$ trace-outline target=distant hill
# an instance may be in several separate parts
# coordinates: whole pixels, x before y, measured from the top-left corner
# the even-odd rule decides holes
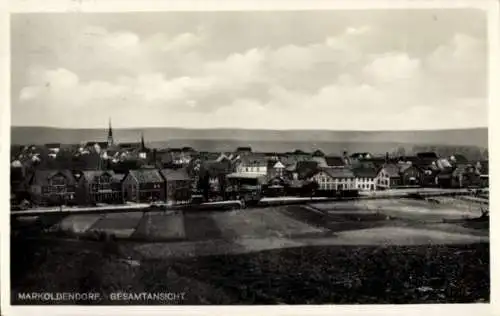
[[[326,152],[337,152],[345,149],[351,152],[356,151],[384,152],[399,146],[407,148],[416,145],[473,146],[483,148],[488,148],[488,128],[445,130],[413,131],[347,131],[307,130],[257,130],[235,129],[193,129],[171,128],[146,128],[144,129],[113,129],[114,137],[117,142],[139,142],[143,132],[146,142],[154,147],[171,147],[190,146],[200,150],[233,150],[238,146],[250,145],[254,150],[263,151],[284,151],[298,149],[306,150],[320,148]],[[20,145],[53,143],[74,144],[89,141],[106,141],[107,133],[106,129],[64,129],[44,127],[15,127],[11,128],[11,143]]]

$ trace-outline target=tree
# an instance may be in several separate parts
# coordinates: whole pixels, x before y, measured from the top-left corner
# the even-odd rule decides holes
[[[226,179],[225,174],[221,173],[220,172],[217,176],[218,182],[219,182],[220,194],[225,201],[226,198],[226,189],[227,185],[226,184]]]
[[[324,157],[325,155],[323,151],[322,153],[322,151],[318,149],[313,152],[313,157]]]
[[[482,160],[488,160],[489,156],[489,152],[487,147],[482,153]]]
[[[206,201],[209,199],[210,187],[210,176],[207,170],[203,168],[204,169],[201,169],[199,173],[198,190],[199,191],[201,192],[203,196]]]

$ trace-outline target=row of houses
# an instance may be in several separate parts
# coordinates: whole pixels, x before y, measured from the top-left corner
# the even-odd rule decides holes
[[[152,165],[137,169],[115,170],[87,170],[75,171],[55,169],[49,170],[35,170],[26,175],[21,163],[16,160],[11,163],[11,188],[20,196],[27,192],[37,204],[66,203],[84,204],[95,203],[121,203],[125,201],[143,202],[141,201],[161,200],[170,203],[183,203],[190,200],[192,192],[205,191],[205,197],[213,195],[228,199],[237,196],[243,191],[248,192],[263,191],[274,194],[297,194],[314,185],[319,193],[329,195],[340,192],[371,191],[413,186],[470,187],[468,186],[488,186],[488,161],[473,163],[458,155],[442,159],[431,153],[422,153],[412,157],[375,157],[369,153],[356,153],[348,156],[345,151],[342,156],[325,156],[322,152],[306,153],[298,150],[290,153],[253,153],[250,148],[241,148],[231,153],[198,153],[189,147],[181,150],[167,150],[163,156],[166,163],[159,168]],[[12,177],[17,171],[22,173]]]
[[[191,180],[185,169],[172,170],[168,169],[141,169],[131,170],[125,174],[118,174],[110,170],[73,171],[67,170],[37,170],[27,178],[24,184],[16,187],[17,193],[25,192],[25,196],[35,205],[93,205],[102,203],[107,204],[120,204],[127,201],[136,202],[164,201],[170,204],[186,203],[190,201],[192,192]]]

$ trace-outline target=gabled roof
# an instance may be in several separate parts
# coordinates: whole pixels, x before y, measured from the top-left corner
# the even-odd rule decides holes
[[[352,168],[351,170],[356,178],[375,178],[377,175],[377,170],[376,168],[358,167],[354,167],[356,168]]]
[[[82,176],[85,180],[89,182],[93,182],[94,181],[96,177],[102,176],[103,174],[107,174],[111,177],[113,177],[115,173],[111,170],[86,170],[81,172]]]
[[[319,171],[322,171],[326,173],[328,175],[333,178],[354,178],[355,176],[353,172],[348,168],[323,168]]]
[[[267,166],[268,157],[262,154],[250,154],[240,158],[240,160],[243,165],[262,166]]]
[[[160,183],[165,182],[157,169],[137,169],[135,170],[129,170],[129,172],[132,176],[136,178],[139,183]]]
[[[326,156],[325,158],[326,164],[327,166],[332,167],[341,167],[345,166],[345,163],[343,158],[339,156]]]
[[[30,183],[34,185],[46,185],[51,178],[59,174],[63,176],[68,180],[68,184],[70,185],[74,185],[75,183],[75,179],[73,175],[70,170],[69,170],[63,169],[65,170],[35,170],[31,179]]]
[[[281,169],[285,168],[284,164],[282,163],[280,162],[282,161],[276,161],[273,166],[273,168],[277,168],[275,169],[281,168]]]
[[[182,168],[178,169],[163,169],[160,171],[165,180],[170,181],[185,181],[190,180],[190,178],[186,169],[185,168]]]

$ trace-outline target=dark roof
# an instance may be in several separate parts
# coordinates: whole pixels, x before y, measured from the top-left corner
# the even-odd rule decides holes
[[[386,159],[381,157],[373,157],[364,161],[367,162],[372,163],[375,167],[375,168],[379,169],[380,168],[386,163]]]
[[[244,152],[248,151],[252,151],[252,148],[250,147],[238,147],[236,150],[236,152],[241,152],[246,151]]]
[[[206,162],[202,165],[202,169],[208,172],[209,176],[214,177],[227,174],[231,172],[229,163],[222,162],[210,161],[211,162]]]
[[[134,143],[120,143],[118,146],[123,149],[128,148],[134,148],[138,147],[137,148],[141,146],[141,144],[137,142],[132,142]]]
[[[437,159],[438,157],[438,155],[434,152],[420,152],[415,155],[420,159]]]
[[[183,147],[182,150],[181,148],[182,152],[196,152],[196,150],[191,147],[185,146],[187,147]]]
[[[311,176],[318,171],[318,163],[315,161],[297,161],[295,170],[298,174],[300,178],[306,178]]]
[[[241,163],[245,165],[252,165],[267,166],[267,164],[268,160],[270,159],[263,154],[258,154],[252,153],[254,154],[247,155],[240,158],[241,159]]]
[[[31,179],[30,183],[36,185],[43,185],[47,184],[49,179],[59,174],[63,175],[68,181],[68,184],[73,185],[76,183],[75,179],[71,171],[69,170],[63,169],[65,170],[35,170]]]
[[[331,177],[334,178],[354,178],[355,176],[353,172],[348,168],[322,168],[321,171],[323,171]]]
[[[190,180],[190,178],[185,168],[181,168],[179,169],[163,169],[160,171],[165,180],[170,181],[181,181]]]
[[[415,163],[417,163],[420,159],[420,158],[416,156],[403,156],[398,159],[400,161]]]
[[[285,183],[290,187],[293,188],[299,188],[303,187],[303,186],[305,182],[304,180],[295,180],[285,179]]]
[[[401,167],[396,164],[385,164],[382,166],[382,170],[383,169],[388,173],[389,177],[399,177],[400,175],[400,169]]]
[[[338,156],[326,156],[325,159],[327,166],[334,167],[341,167],[345,165],[345,163],[342,157]]]
[[[354,167],[356,168],[352,168],[351,170],[356,178],[375,178],[377,175],[377,170],[376,168],[358,167]]]
[[[208,161],[215,161],[220,155],[220,153],[208,152],[200,152],[199,155],[201,160]]]
[[[315,150],[312,154],[312,156],[325,156],[324,152],[319,149]]]
[[[137,169],[135,170],[130,170],[129,173],[138,180],[139,183],[161,183],[164,181],[160,173],[157,169]]]
[[[44,145],[46,146],[44,147],[49,148],[61,148],[61,144],[59,143],[48,143]]]
[[[95,178],[103,174],[105,172],[102,170],[83,170],[85,171],[81,171],[81,178],[83,178],[87,181],[92,182],[90,181],[94,181]]]
[[[94,144],[98,144],[101,149],[106,149],[108,147],[108,143],[106,142],[90,141],[85,144],[85,147],[90,147],[96,145]]]
[[[358,161],[353,161],[350,165],[351,168],[366,168],[370,169],[371,168],[375,169],[379,169],[383,163],[378,164],[368,160],[356,160]]]

